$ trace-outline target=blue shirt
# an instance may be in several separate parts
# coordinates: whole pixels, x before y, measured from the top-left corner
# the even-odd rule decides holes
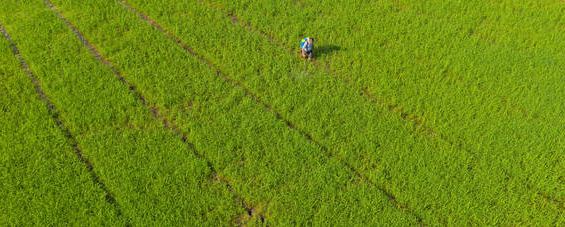
[[[313,44],[312,43],[308,43],[307,40],[307,38],[304,38],[301,43],[300,47],[306,51],[312,51],[313,47]]]

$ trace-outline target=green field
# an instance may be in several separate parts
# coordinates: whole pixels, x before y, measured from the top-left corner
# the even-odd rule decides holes
[[[2,0],[0,7],[0,170],[0,226],[27,225],[125,225],[144,226],[307,225],[370,226],[505,225],[564,226],[565,218],[565,2],[558,0],[447,0],[413,1],[403,0],[353,1],[337,0],[288,0],[270,1],[248,0],[108,0]],[[299,59],[298,43],[305,35],[316,38],[314,61]]]

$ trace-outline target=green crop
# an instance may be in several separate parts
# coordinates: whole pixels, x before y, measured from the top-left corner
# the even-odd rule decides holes
[[[107,23],[103,34],[124,38],[109,45],[100,45],[100,51],[106,54],[123,73],[125,77],[144,91],[149,102],[155,102],[183,131],[190,132],[188,138],[211,162],[222,176],[232,183],[235,191],[242,194],[251,210],[251,216],[241,215],[240,219],[251,219],[258,222],[262,219],[280,223],[307,222],[322,223],[337,215],[344,216],[343,223],[353,218],[367,222],[378,220],[384,223],[405,222],[414,221],[410,214],[403,214],[387,201],[387,197],[374,186],[355,178],[354,174],[336,160],[329,160],[315,144],[311,144],[297,132],[290,130],[274,115],[248,97],[244,96],[244,91],[225,82],[210,68],[166,39],[162,34],[116,4],[98,3],[95,8],[103,7],[109,11],[98,11],[103,15],[111,15],[113,20],[128,21],[128,24],[114,23]],[[90,20],[82,21],[69,17],[95,45],[100,43],[101,36],[96,35],[96,26],[91,25],[101,16],[93,15]],[[64,4],[56,4],[64,14],[74,9]],[[357,201],[356,196],[365,194],[372,195],[363,201]],[[364,207],[361,202],[374,205]],[[110,54],[121,51],[121,56]],[[317,213],[320,208],[328,212]],[[355,207],[344,212],[346,207]],[[132,46],[131,42],[141,44]],[[119,33],[127,30],[127,34]]]
[[[92,163],[93,169],[115,197],[121,213],[117,218],[122,222],[134,224],[144,223],[195,224],[229,222],[235,212],[243,212],[223,185],[209,179],[210,171],[204,160],[197,158],[190,149],[176,136],[151,117],[149,110],[143,108],[127,88],[114,77],[109,69],[95,59],[72,33],[51,11],[47,10],[40,0],[33,5],[13,4],[16,14],[3,14],[2,20],[7,24],[6,29],[12,36],[31,69],[37,76],[45,91],[59,110],[61,119],[75,137],[84,154]],[[15,219],[11,224],[26,223],[26,219]],[[95,223],[93,219],[82,218],[89,223]],[[79,162],[73,156],[70,161]],[[82,184],[93,184],[90,180]],[[48,182],[40,186],[51,186]],[[66,212],[62,208],[56,212]],[[84,195],[88,198],[97,195]],[[94,215],[94,218],[105,218]]]
[[[564,71],[563,3],[556,0],[483,2],[479,1],[297,1],[213,0],[191,1],[159,0],[74,1],[8,0],[0,10],[0,23],[4,25],[59,114],[50,116],[3,39],[2,44],[2,96],[2,151],[2,197],[10,201],[8,208],[0,207],[0,219],[6,224],[84,224],[187,225],[564,225],[565,107],[559,98],[565,95]],[[305,36],[316,37],[315,60],[310,62],[298,58],[298,41]],[[18,171],[22,148],[30,153],[48,150],[25,164],[41,173],[37,178]],[[52,122],[60,118],[88,162],[73,155],[73,141]],[[41,212],[41,207],[54,202],[55,197],[65,198],[50,210]],[[29,206],[17,205],[24,199],[35,199]],[[38,186],[18,188],[23,180]],[[46,178],[53,165],[62,166]],[[36,140],[35,133],[48,135]]]
[[[20,68],[20,64],[13,55],[8,43],[3,36],[0,40],[0,107],[2,111],[0,118],[2,125],[0,133],[0,197],[2,201],[0,208],[0,225],[26,224],[45,225],[55,225],[59,223],[79,224],[86,222],[100,225],[119,224],[113,207],[105,202],[103,191],[92,182],[88,172],[74,154],[72,148],[49,115],[46,106],[39,99],[30,80]]]

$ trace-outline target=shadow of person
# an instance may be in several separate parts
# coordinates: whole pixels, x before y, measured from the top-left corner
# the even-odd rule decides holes
[[[321,57],[332,54],[333,53],[341,50],[343,49],[339,46],[331,44],[327,45],[325,45],[315,46],[314,53],[319,57]]]

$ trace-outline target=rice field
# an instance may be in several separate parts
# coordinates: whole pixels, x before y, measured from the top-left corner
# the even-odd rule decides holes
[[[565,3],[559,0],[443,1],[374,0],[370,1],[321,0],[241,1],[215,0],[110,0],[5,0],[0,3],[0,176],[0,225],[170,225],[218,226],[354,225],[405,226],[516,225],[565,226]],[[297,44],[305,36],[315,37],[314,61],[300,59]]]

